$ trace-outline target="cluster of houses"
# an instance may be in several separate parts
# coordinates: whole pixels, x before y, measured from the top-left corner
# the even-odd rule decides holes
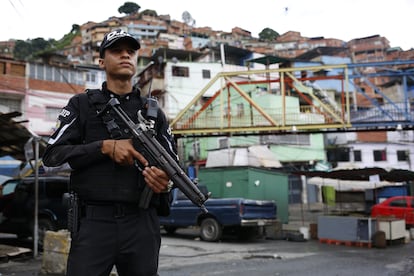
[[[205,130],[191,132],[191,128],[177,136],[181,159],[190,176],[205,182],[212,182],[207,170],[233,168],[262,168],[267,177],[253,179],[250,174],[246,183],[256,188],[265,187],[293,203],[321,199],[307,191],[307,180],[302,176],[291,176],[293,171],[322,170],[328,171],[337,168],[353,168],[380,167],[388,170],[395,169],[414,170],[414,110],[414,79],[410,72],[414,67],[414,50],[404,51],[390,47],[386,39],[377,35],[345,42],[336,39],[304,38],[297,31],[280,35],[274,42],[265,42],[251,37],[250,32],[236,27],[230,33],[213,31],[209,28],[199,28],[145,11],[120,18],[113,17],[104,22],[88,22],[80,26],[80,32],[66,48],[58,53],[46,56],[41,60],[21,61],[0,53],[0,117],[18,111],[13,120],[20,121],[32,132],[46,139],[54,130],[57,116],[70,97],[89,88],[98,88],[105,79],[104,73],[97,66],[99,42],[105,33],[115,28],[123,28],[141,40],[138,74],[135,81],[144,94],[148,93],[157,98],[160,106],[172,122],[178,117],[193,118],[197,107],[208,113],[198,128],[215,128],[219,122],[212,119],[212,114],[221,114],[215,120],[236,123],[251,118],[250,127],[260,126],[258,116],[265,117],[269,114],[270,123],[281,119],[292,131],[257,133],[241,133],[235,128],[227,132],[211,134]],[[377,123],[375,129],[356,130],[347,125],[340,131],[325,131],[326,117],[306,107],[312,105],[318,100],[323,108],[331,107],[331,116],[340,120],[355,113],[359,113],[362,122],[373,122],[375,117],[368,116],[377,110],[385,114],[390,106],[402,110],[403,121]],[[338,70],[345,74],[348,69],[339,69],[337,65],[367,63],[370,65],[355,69],[352,74],[361,74],[345,80],[347,88],[343,87],[344,81],[334,77]],[[21,161],[4,155],[0,161],[0,174],[13,174]],[[230,190],[234,181],[221,174],[220,183]],[[225,98],[224,89],[238,90],[239,96]],[[261,198],[267,193],[253,191],[242,196]],[[282,75],[291,80],[288,89],[281,80]],[[269,170],[278,175],[276,184],[268,175]],[[293,111],[294,117],[290,123],[286,120]],[[214,77],[221,74],[224,81],[220,82]],[[280,184],[281,190],[268,187]],[[279,177],[280,172],[287,174],[283,179]],[[246,75],[253,71],[258,71],[254,76]],[[233,87],[229,89],[224,82],[231,83]],[[237,76],[232,75],[228,72],[238,72]],[[226,195],[239,195],[235,192]]]

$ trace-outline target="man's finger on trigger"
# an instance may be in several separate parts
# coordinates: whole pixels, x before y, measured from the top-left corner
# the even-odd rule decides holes
[[[136,151],[134,151],[133,154],[136,159],[145,167],[149,166],[148,165],[148,162],[143,155]]]

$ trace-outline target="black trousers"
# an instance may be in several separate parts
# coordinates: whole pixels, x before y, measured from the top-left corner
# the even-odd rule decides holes
[[[115,264],[118,276],[152,276],[157,275],[160,245],[161,241],[159,222],[155,208],[150,208],[146,210],[139,209],[135,210],[119,211],[119,206],[87,206],[83,217],[81,218],[79,231],[72,238],[67,267],[67,276],[108,276]]]

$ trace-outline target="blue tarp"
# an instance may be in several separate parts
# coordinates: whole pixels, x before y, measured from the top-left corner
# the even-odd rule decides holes
[[[0,175],[4,175],[12,177],[17,176],[19,173],[19,169],[21,162],[21,161],[15,159],[9,156],[3,156],[5,157],[0,157]]]

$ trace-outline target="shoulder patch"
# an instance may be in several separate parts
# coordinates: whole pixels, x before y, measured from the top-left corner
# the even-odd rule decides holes
[[[58,118],[58,124],[64,124],[68,123],[73,120],[76,115],[74,111],[68,106],[65,106],[60,112]]]

